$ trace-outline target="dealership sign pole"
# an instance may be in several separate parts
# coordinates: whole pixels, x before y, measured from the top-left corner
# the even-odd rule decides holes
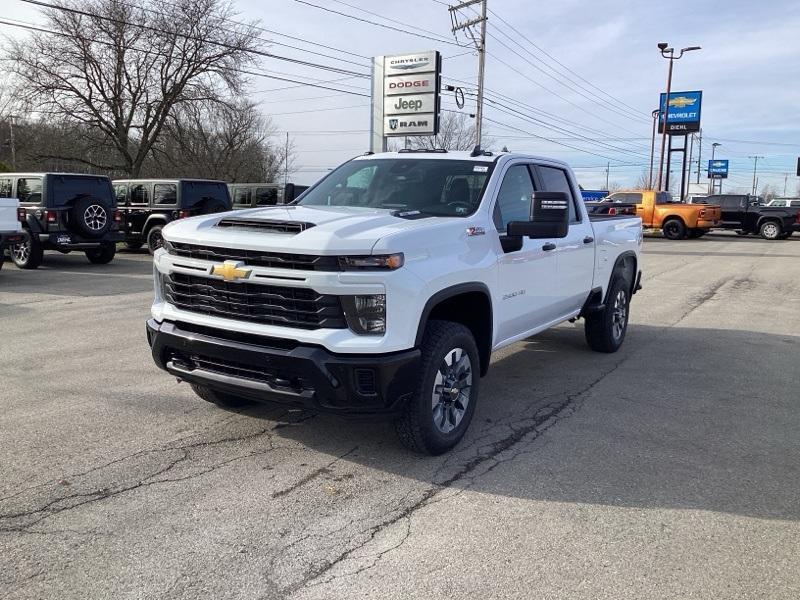
[[[370,149],[374,152],[386,151],[387,139],[393,137],[437,135],[439,128],[441,55],[436,50],[412,54],[384,56],[373,58],[372,81],[371,129]]]

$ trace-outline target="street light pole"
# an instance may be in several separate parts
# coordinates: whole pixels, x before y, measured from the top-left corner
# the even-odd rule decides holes
[[[653,178],[654,158],[655,140],[657,127],[657,123],[658,117],[660,113],[660,109],[652,110],[652,115],[653,121],[651,141],[650,158],[649,174],[648,181],[648,188],[653,190],[653,185],[654,183]]]
[[[711,162],[713,163],[715,155],[715,151],[717,147],[721,145],[721,143],[713,142],[712,147]],[[710,192],[712,195],[715,191],[715,182],[713,178],[709,177],[709,184]]]
[[[662,43],[657,44],[663,58],[669,59],[666,93],[663,107],[659,108],[663,110],[663,126],[659,172],[658,183],[658,190],[662,189],[664,165],[665,156],[667,151],[666,146],[668,131],[669,103],[670,98],[673,69],[673,64],[675,60],[679,60],[683,56],[685,52],[702,49],[698,46],[682,48],[676,57],[674,48],[670,48],[667,43]],[[668,189],[669,176],[667,176],[667,187]]]

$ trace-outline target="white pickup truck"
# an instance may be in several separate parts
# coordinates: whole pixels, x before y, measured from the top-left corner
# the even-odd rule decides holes
[[[417,451],[433,454],[445,452],[461,440],[475,411],[481,377],[487,373],[492,352],[568,320],[584,317],[588,346],[600,352],[616,352],[625,337],[631,297],[639,287],[642,229],[639,217],[587,215],[574,175],[564,162],[513,153],[493,154],[477,149],[471,153],[411,152],[368,154],[346,162],[305,192],[292,204],[190,218],[170,223],[163,231],[165,245],[154,257],[155,299],[146,331],[156,364],[180,380],[189,382],[200,398],[226,407],[252,401],[272,401],[348,416],[392,418],[402,442]]]
[[[18,244],[22,242],[24,238],[21,222],[24,218],[24,212],[21,212],[18,200],[10,198],[0,198],[0,267],[1,269],[5,259],[6,248],[14,244]]]

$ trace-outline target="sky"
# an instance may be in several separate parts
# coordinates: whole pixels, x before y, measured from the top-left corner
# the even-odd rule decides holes
[[[485,104],[484,135],[495,140],[495,146],[563,159],[573,167],[585,188],[604,189],[608,165],[610,183],[626,187],[633,186],[649,163],[651,116],[666,85],[667,61],[658,54],[657,43],[663,41],[676,48],[702,46],[674,63],[673,91],[703,90],[701,183],[707,182],[705,170],[712,143],[717,143],[716,158],[730,159],[730,178],[724,182],[724,191],[749,191],[752,184],[754,156],[758,157],[758,182],[792,194],[798,193],[797,158],[800,154],[800,119],[796,110],[800,96],[800,3],[795,0],[738,1],[719,2],[674,0],[660,8],[652,2],[569,0],[538,2],[519,0],[489,0],[486,88],[500,104]],[[264,51],[369,75],[369,56],[439,50],[444,58],[443,79],[474,90],[478,60],[465,36],[453,37],[445,0],[406,0],[402,3],[359,0],[233,0],[241,20],[259,20]],[[310,184],[338,164],[369,149],[369,97],[369,78],[339,74],[260,56],[256,68],[266,76],[253,77],[250,96],[274,122],[277,143],[284,143],[287,131],[297,156],[289,180]],[[3,17],[36,23],[42,20],[35,8],[18,0],[3,0]],[[268,77],[284,77],[335,87],[336,91],[296,85]],[[442,100],[446,110],[458,110],[450,93]],[[398,31],[344,16],[350,15],[392,27]],[[697,141],[695,145],[692,181],[696,181]],[[463,112],[474,113],[475,105],[469,99]],[[465,8],[464,19],[476,16]]]

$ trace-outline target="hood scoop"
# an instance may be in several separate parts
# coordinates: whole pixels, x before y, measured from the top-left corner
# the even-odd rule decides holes
[[[316,225],[312,223],[293,221],[280,221],[229,217],[221,220],[217,223],[217,227],[242,229],[255,230],[264,232],[296,235]]]

